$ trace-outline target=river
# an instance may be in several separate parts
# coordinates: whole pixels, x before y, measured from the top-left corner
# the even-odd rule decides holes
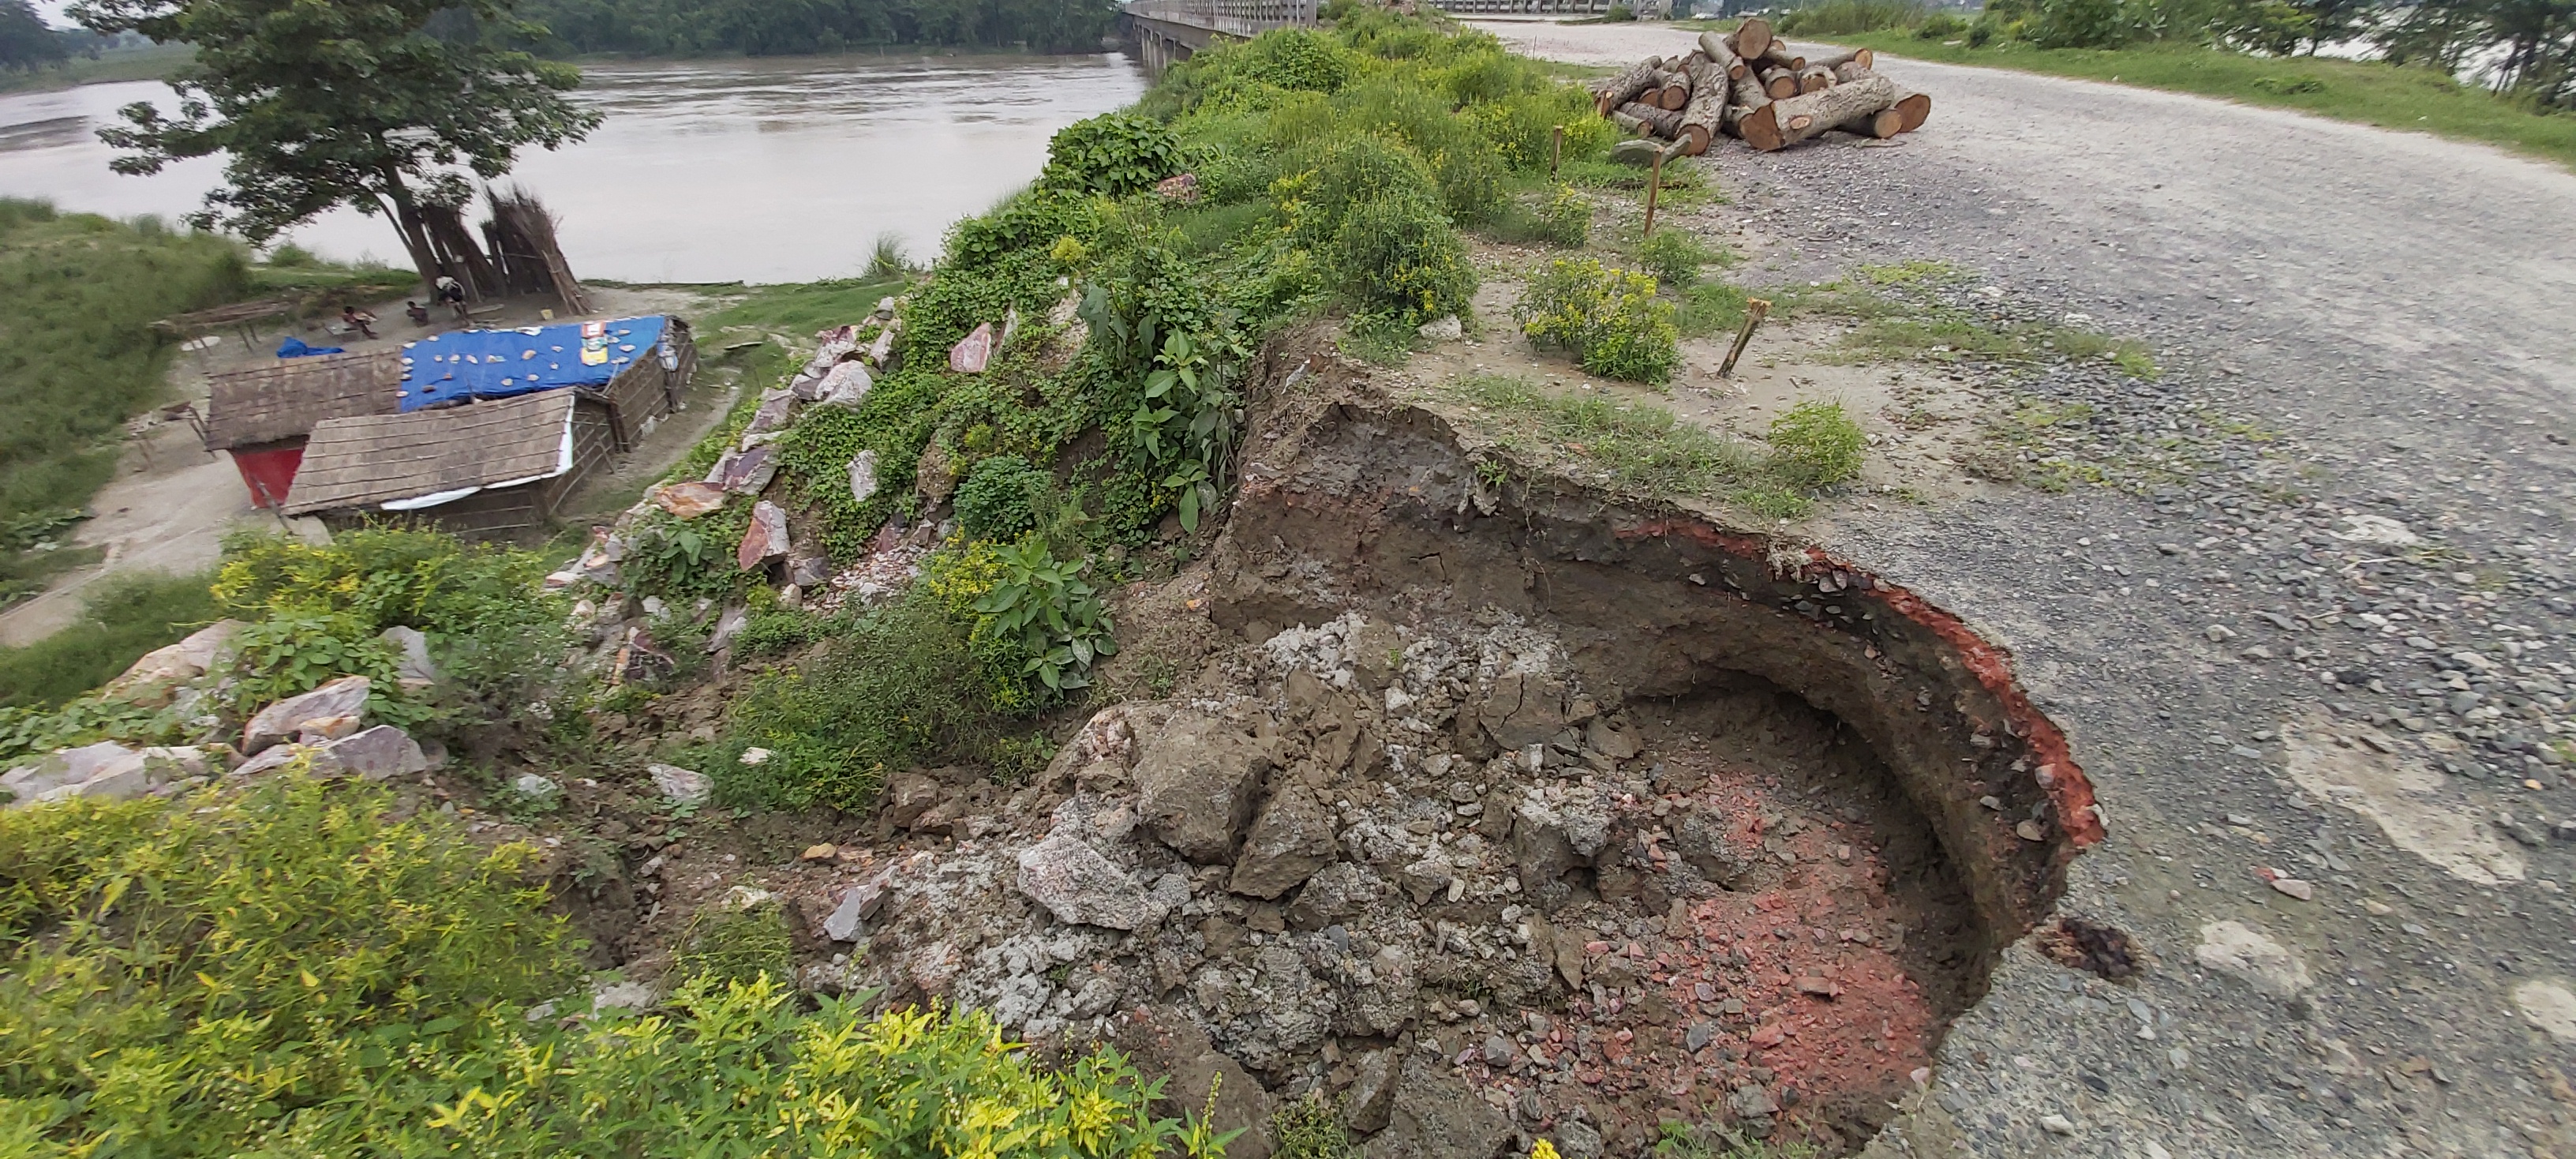
[[[896,234],[916,261],[933,257],[944,229],[1037,177],[1048,138],[1062,126],[1133,102],[1146,89],[1142,71],[1121,54],[1064,57],[887,55],[590,64],[577,99],[607,115],[588,139],[561,152],[526,151],[511,178],[534,189],[562,219],[562,241],[575,272],[583,277],[641,282],[802,281],[857,274],[879,233]],[[186,161],[147,178],[115,175],[95,130],[116,121],[115,109],[138,100],[173,105],[172,92],[160,82],[125,82],[0,97],[0,195],[47,198],[66,211],[179,218],[221,179],[221,159]],[[383,219],[338,209],[292,232],[293,240],[331,259],[404,262],[399,241]]]

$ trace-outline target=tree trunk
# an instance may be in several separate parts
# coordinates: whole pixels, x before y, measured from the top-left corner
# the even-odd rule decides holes
[[[1791,70],[1779,67],[1766,67],[1760,74],[1766,94],[1774,100],[1783,99],[1799,95],[1799,80]]]
[[[1747,75],[1748,67],[1735,52],[1730,42],[1721,34],[1711,31],[1702,33],[1699,39],[1702,53],[1713,63],[1719,66],[1728,82]]]
[[[1799,71],[1799,86],[1801,94],[1817,92],[1834,86],[1835,80],[1830,70],[1812,64]]]
[[[1735,34],[1735,47],[1738,54],[1749,62],[1763,56],[1773,40],[1771,27],[1767,21],[1759,17],[1749,17],[1742,22]]]
[[[1900,132],[1910,132],[1920,128],[1927,120],[1932,107],[1929,96],[1899,87],[1893,106],[1904,116],[1905,122]],[[1878,76],[1866,64],[1855,61],[1836,66],[1837,82],[1848,83],[1863,77]]]
[[[1721,66],[1712,61],[1702,61],[1696,67],[1692,99],[1682,114],[1675,139],[1684,155],[1699,155],[1706,151],[1717,133],[1727,105],[1727,95],[1731,85]]]
[[[1773,41],[1757,62],[1757,67],[1769,66],[1788,69],[1793,73],[1804,68],[1807,63],[1806,59],[1793,53],[1781,42]]]
[[[1669,140],[1676,137],[1683,114],[1638,102],[1631,102],[1618,112],[1637,119],[1651,135]]]
[[[1844,131],[1880,139],[1890,138],[1903,131],[1902,114],[1893,106],[1852,119],[1836,127]]]
[[[1862,48],[1813,59],[1810,64],[1824,67],[1830,70],[1836,69],[1847,63],[1857,63],[1862,69],[1870,69],[1874,67],[1874,52],[1866,48]]]
[[[1648,58],[1613,78],[1596,92],[1596,111],[1604,116],[1635,99],[1651,85],[1659,85],[1662,74],[1660,58]]]
[[[409,192],[397,172],[388,168],[378,171],[384,187],[374,195],[401,237],[420,277],[423,295],[434,297],[437,278],[443,273]]]
[[[1889,108],[1896,101],[1896,86],[1885,78],[1874,75],[1814,93],[1774,102],[1748,114],[1739,126],[1743,139],[1758,150],[1772,151],[1811,137],[1862,115]]]

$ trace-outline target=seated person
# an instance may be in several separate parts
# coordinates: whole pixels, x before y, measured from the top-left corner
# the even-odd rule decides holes
[[[425,327],[430,324],[430,313],[427,307],[422,305],[415,301],[406,300],[405,314],[415,325]]]

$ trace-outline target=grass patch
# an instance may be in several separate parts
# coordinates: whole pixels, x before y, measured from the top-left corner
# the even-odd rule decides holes
[[[52,635],[23,647],[0,648],[0,707],[51,708],[112,680],[146,652],[173,642],[219,616],[210,588],[212,575],[175,576],[140,574],[105,579],[87,600],[82,618]]]
[[[1838,43],[1932,61],[2013,69],[2218,97],[2255,105],[2293,109],[2335,119],[2495,144],[2576,168],[2576,113],[2537,113],[2513,101],[2431,69],[2316,57],[2262,58],[2206,47],[2158,44],[2121,49],[2042,49],[2021,41],[1979,46],[1918,38],[1906,31],[1877,31],[1837,37]]]
[[[2153,380],[2162,373],[2145,344],[2082,327],[2031,321],[2002,321],[1944,300],[1938,291],[1970,279],[1967,273],[1941,262],[1913,261],[1904,263],[1858,267],[1851,278],[1821,284],[1785,287],[1769,292],[1776,317],[1827,316],[1854,320],[1858,326],[1843,338],[1844,356],[1855,359],[1909,359],[1939,362],[1974,361],[2013,365],[2031,365],[2062,357],[2070,361],[2106,361],[2131,377]]]
[[[749,328],[778,333],[798,342],[809,340],[816,331],[860,321],[872,315],[880,299],[905,292],[907,277],[899,275],[786,284],[747,286],[741,299],[706,317],[697,328],[701,334],[720,335],[733,328]],[[720,338],[712,345],[725,345]]]
[[[1581,475],[1630,493],[1717,499],[1761,518],[1793,518],[1809,511],[1816,492],[1856,476],[1865,447],[1861,432],[1836,403],[1805,403],[1776,422],[1766,447],[1752,447],[1682,421],[1660,406],[1553,394],[1525,379],[1493,374],[1460,378],[1445,388],[1446,397],[1467,407],[1469,421],[1513,459],[1579,463]]]
[[[1703,338],[1732,333],[1739,328],[1745,315],[1748,296],[1741,288],[1723,282],[1705,282],[1681,291],[1674,321],[1679,333],[1684,338]]]

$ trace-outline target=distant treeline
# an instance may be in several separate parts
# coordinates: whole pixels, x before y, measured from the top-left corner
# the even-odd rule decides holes
[[[534,48],[554,55],[605,53],[669,56],[724,54],[789,55],[888,45],[917,45],[1052,52],[1092,51],[1109,31],[1117,8],[1113,0],[518,0],[515,15],[545,26],[552,35]]]

